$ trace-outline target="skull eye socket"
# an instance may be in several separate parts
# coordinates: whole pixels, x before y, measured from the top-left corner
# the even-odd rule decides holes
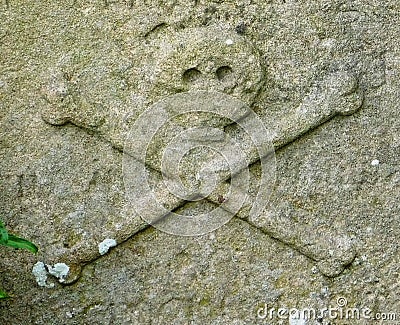
[[[231,67],[227,66],[220,66],[216,71],[216,75],[218,79],[218,80],[223,81],[228,80],[228,78],[232,75],[233,71]]]
[[[183,73],[182,78],[185,83],[192,83],[199,79],[201,75],[201,73],[198,69],[194,68],[190,68]]]

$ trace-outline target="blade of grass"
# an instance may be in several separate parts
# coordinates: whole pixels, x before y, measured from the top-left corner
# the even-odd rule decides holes
[[[0,289],[0,299],[3,299],[10,298],[10,297],[7,293]]]
[[[0,243],[4,243],[7,242],[8,238],[8,233],[4,226],[4,225],[0,220]]]
[[[0,244],[11,247],[21,249],[26,249],[34,253],[36,253],[38,250],[37,246],[32,243],[29,241],[16,236],[11,234],[8,234],[8,240],[5,242],[0,242]]]

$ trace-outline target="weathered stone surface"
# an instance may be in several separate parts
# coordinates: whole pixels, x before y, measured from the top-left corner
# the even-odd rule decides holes
[[[236,219],[214,233],[198,237],[171,236],[153,229],[148,229],[116,248],[109,254],[85,267],[80,281],[70,286],[64,287],[57,286],[53,289],[38,292],[37,296],[32,297],[32,303],[44,309],[51,305],[56,314],[49,309],[40,315],[22,305],[16,306],[10,310],[9,317],[13,317],[15,321],[22,322],[28,317],[32,323],[73,324],[73,323],[164,324],[169,322],[180,323],[192,322],[197,324],[204,323],[226,324],[231,322],[239,324],[253,323],[257,321],[257,311],[266,303],[271,304],[279,300],[284,304],[294,304],[298,298],[288,296],[282,297],[282,291],[290,282],[293,292],[300,289],[303,302],[321,306],[328,301],[328,296],[323,292],[327,281],[320,275],[312,272],[313,265],[307,258],[265,235],[245,222]],[[282,259],[270,260],[273,255],[278,255]],[[296,275],[291,272],[293,268],[297,269]],[[36,290],[30,285],[31,290]]]
[[[0,322],[20,324],[83,324],[87,323],[146,324],[182,323],[205,324],[266,324],[266,319],[257,319],[257,312],[265,302],[272,307],[325,308],[344,296],[349,307],[365,306],[376,312],[400,312],[398,276],[399,270],[399,133],[398,103],[400,85],[399,12],[398,2],[332,1],[191,1],[103,1],[19,2],[7,1],[0,4],[0,211],[8,229],[39,244],[39,256],[1,248],[0,285],[16,298],[0,302]],[[256,149],[245,132],[229,119],[208,114],[195,114],[172,119],[154,141],[144,162],[151,187],[166,209],[189,217],[229,203],[228,182],[219,184],[206,201],[187,202],[170,193],[162,178],[162,149],[189,126],[215,127],[214,141],[223,131],[242,148],[252,166],[247,200],[237,216],[213,234],[192,238],[169,236],[150,227],[134,211],[127,209],[122,169],[123,148],[126,136],[140,114],[166,96],[193,90],[222,91],[248,104],[270,131],[276,151],[276,183],[260,189],[264,193],[271,193],[270,203],[257,218],[249,218],[261,177]],[[194,150],[181,161],[182,184],[197,189],[194,174],[216,156],[206,150]],[[66,287],[49,273],[47,281],[55,288],[39,288],[30,271],[39,260],[51,266],[64,262],[70,269]],[[101,257],[97,246],[106,239],[115,239],[118,245]],[[349,320],[324,318],[306,323],[348,324]]]

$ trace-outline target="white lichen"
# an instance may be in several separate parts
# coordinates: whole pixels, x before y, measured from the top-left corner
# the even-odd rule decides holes
[[[37,284],[42,287],[50,288],[54,287],[54,283],[47,284],[47,270],[45,264],[42,262],[38,261],[33,267],[32,272],[35,277]]]
[[[59,282],[62,283],[64,282],[69,272],[69,266],[64,263],[56,263],[53,268],[51,265],[47,265],[48,270],[49,274],[50,274],[59,279]]]
[[[373,161],[372,159],[371,165],[374,166],[378,166],[380,163],[380,161],[376,159],[374,159]]]
[[[233,45],[233,43],[234,43],[232,39],[227,39],[225,43],[228,45]]]
[[[115,247],[117,244],[116,240],[107,238],[108,239],[103,240],[98,246],[99,252],[102,256],[103,255],[107,253],[111,247]]]
[[[33,267],[32,272],[35,277],[37,284],[42,287],[50,288],[54,288],[54,283],[49,283],[47,282],[49,274],[57,278],[61,283],[64,282],[69,272],[69,266],[64,263],[57,263],[53,266],[44,263],[39,260]]]

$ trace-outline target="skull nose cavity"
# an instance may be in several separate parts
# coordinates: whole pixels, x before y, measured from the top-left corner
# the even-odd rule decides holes
[[[227,66],[220,66],[216,71],[216,75],[218,80],[222,82],[228,81],[231,79],[233,71],[231,67]]]
[[[195,83],[201,78],[202,74],[197,68],[190,68],[185,71],[182,76],[182,80],[187,84],[191,84]]]
[[[233,70],[229,65],[224,65],[219,67],[215,70],[209,73],[200,71],[198,68],[192,68],[185,70],[182,75],[182,79],[185,84],[190,87],[195,85],[199,86],[201,85],[206,87],[211,86],[218,87],[218,83],[222,85],[223,84],[226,86],[231,83],[232,79],[234,78],[233,74]]]

